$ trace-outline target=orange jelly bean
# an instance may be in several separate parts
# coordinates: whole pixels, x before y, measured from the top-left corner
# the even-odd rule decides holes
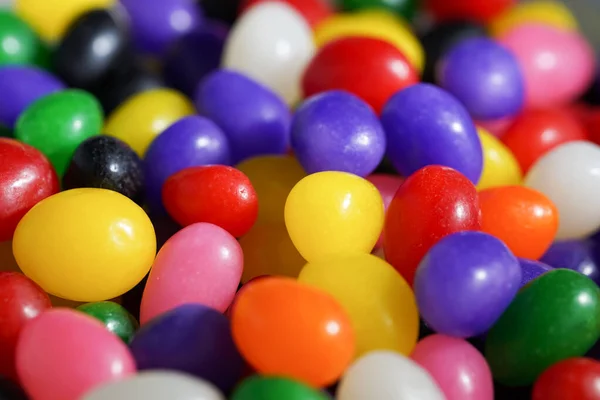
[[[479,193],[482,216],[482,230],[502,240],[516,256],[535,260],[541,257],[549,247],[554,239],[558,228],[559,216],[558,211],[553,202],[540,192],[526,187],[518,186],[507,186],[484,190]]]
[[[355,336],[350,319],[340,304],[331,296],[323,291],[301,283],[289,278],[275,277],[265,277],[255,281],[239,292],[234,305],[231,318],[233,338],[242,355],[257,372],[264,375],[283,376],[295,379],[316,387],[322,387],[333,383],[340,377],[353,358],[355,349]]]

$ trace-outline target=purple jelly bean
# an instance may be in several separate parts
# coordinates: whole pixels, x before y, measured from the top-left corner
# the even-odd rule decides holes
[[[51,74],[38,68],[29,66],[5,66],[0,68],[0,123],[8,127],[12,128],[20,115],[31,103],[40,98],[47,95],[65,89],[64,84],[57,78]]]
[[[544,273],[551,270],[552,268],[544,263],[532,260],[521,258],[518,259],[522,272],[521,287],[525,285],[531,281],[531,280],[535,279]]]
[[[381,118],[387,137],[387,154],[395,168],[401,175],[408,176],[427,165],[440,165],[450,167],[462,173],[475,184],[479,181],[483,166],[483,158],[481,144],[472,119],[462,104],[447,92],[431,84],[417,84],[400,91],[391,98],[384,108]]]
[[[450,50],[441,62],[438,72],[438,81],[441,87],[447,90],[463,103],[474,119],[481,120],[487,120],[503,118],[515,115],[523,108],[525,98],[524,81],[522,72],[514,55],[507,49],[494,40],[486,38],[470,38],[461,42]]]
[[[587,276],[600,286],[600,272],[599,267],[596,261],[598,253],[598,249],[591,241],[585,240],[569,240],[555,242],[540,259],[540,261],[549,265],[554,268],[564,268],[574,270]]]
[[[152,142],[145,154],[143,162],[144,166],[146,198],[148,203],[153,211],[163,211],[161,191],[163,185],[167,178],[183,169],[194,166],[216,164],[229,165],[231,160],[229,143],[223,131],[213,122],[206,118],[198,116],[188,116],[171,125],[156,138]]]
[[[293,119],[291,131],[291,144],[295,155],[308,174],[324,171],[340,171],[352,173],[364,177],[372,173],[379,164],[384,156],[386,144],[385,134],[378,118],[370,106],[357,97],[349,93],[341,91],[331,91],[311,97],[298,108]]]
[[[163,369],[181,371],[209,381],[225,393],[229,392],[240,378],[244,367],[244,362],[236,348],[231,333],[230,322],[223,314],[213,309],[200,304],[187,304],[178,307],[154,319],[142,326],[133,338],[129,345],[139,370]]]
[[[418,306],[421,316],[432,329],[439,333],[464,338],[480,335],[488,330],[501,315],[511,302],[519,289],[522,276],[518,260],[500,240],[484,232],[462,232],[446,236],[431,248],[418,267],[415,278],[414,288]]]
[[[178,39],[194,29],[203,21],[202,11],[194,0],[119,0],[129,17],[134,44],[141,52],[157,55],[161,55]]]
[[[232,157],[234,164],[253,156],[272,154],[285,154],[289,148],[291,116],[289,109],[282,99],[268,88],[239,73],[221,69],[210,74],[201,82],[195,96],[195,104],[200,113],[215,121],[223,130],[228,137],[232,152]]]

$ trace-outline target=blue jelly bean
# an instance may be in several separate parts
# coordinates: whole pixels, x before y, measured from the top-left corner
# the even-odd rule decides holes
[[[596,249],[593,243],[587,240],[570,240],[568,241],[559,241],[554,243],[540,259],[540,261],[549,265],[554,268],[564,268],[574,270],[587,276],[595,282],[600,285],[600,271],[595,253]]]
[[[521,258],[518,259],[522,272],[521,287],[525,285],[531,281],[531,280],[535,279],[544,273],[553,269],[551,267],[543,263],[537,261]]]

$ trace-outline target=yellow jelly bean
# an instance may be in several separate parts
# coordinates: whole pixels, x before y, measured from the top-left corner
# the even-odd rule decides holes
[[[410,287],[397,271],[387,263],[374,255],[361,254],[334,257],[307,264],[302,270],[298,278],[299,281],[319,288],[332,295],[346,310],[352,321],[356,336],[356,358],[372,350],[392,350],[409,356],[418,339],[419,319],[415,297]]]
[[[284,211],[285,223],[293,243],[303,257],[310,262],[327,256],[339,254],[370,253],[378,239],[383,227],[384,211],[382,199],[376,187],[368,181],[358,176],[344,172],[326,171],[309,175],[296,184],[288,196]]]
[[[13,240],[13,253],[21,270],[50,294],[67,300],[92,302],[106,300],[119,296],[134,287],[150,270],[156,251],[156,239],[152,223],[142,209],[127,197],[111,190],[86,188],[65,191],[47,198],[31,209],[22,219],[16,229]]]
[[[306,174],[297,160],[291,156],[269,155],[250,158],[240,163],[236,168],[243,172],[250,180],[257,194],[259,202],[259,210],[258,221],[273,222],[283,222],[284,218],[284,207],[288,195],[296,183],[298,183]]]
[[[244,256],[244,268],[242,278],[242,282],[244,283],[256,277],[264,275],[286,276],[296,278],[306,262],[299,253],[292,242],[287,231],[284,222],[278,223],[256,223],[249,232],[241,238],[239,242],[242,248]]]
[[[482,190],[495,187],[517,185],[522,184],[522,174],[521,169],[516,159],[509,148],[504,145],[501,141],[484,129],[479,127],[478,132],[483,150],[484,163],[482,174],[477,186],[477,190]]]
[[[173,123],[182,118],[195,113],[193,105],[183,94],[171,89],[156,89],[140,93],[130,98],[110,115],[104,128],[104,134],[119,138],[128,144],[142,157],[153,139]]]
[[[557,28],[567,30],[578,30],[577,20],[568,8],[563,3],[556,1],[540,0],[517,4],[516,6],[510,8],[492,21],[489,27],[491,34],[496,37],[500,36],[518,25],[526,23],[538,23],[550,25]]]
[[[314,33],[317,46],[321,47],[328,43],[341,37],[354,36],[366,36],[381,39],[389,42],[396,46],[407,58],[418,71],[422,71],[424,63],[424,52],[420,43],[407,24],[398,17],[388,12],[380,10],[370,10],[356,13],[347,13],[337,14],[327,19],[317,26]]]
[[[61,39],[69,26],[76,18],[88,11],[94,9],[111,7],[117,0],[16,0],[14,6],[17,14],[22,18],[44,39],[51,42]]]

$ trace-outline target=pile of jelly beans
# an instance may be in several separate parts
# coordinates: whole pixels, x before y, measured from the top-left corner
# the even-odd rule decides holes
[[[593,48],[568,7],[554,0],[477,0],[0,0],[0,400],[477,400],[600,400],[600,69]]]

